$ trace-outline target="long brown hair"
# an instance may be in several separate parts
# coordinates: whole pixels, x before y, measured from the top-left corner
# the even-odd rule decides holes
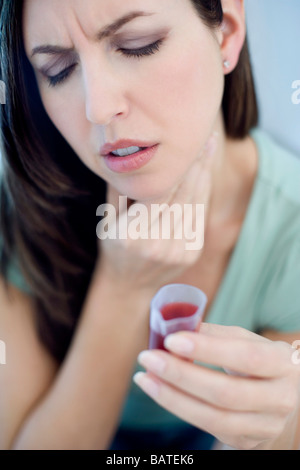
[[[1,110],[1,146],[3,173],[0,190],[0,220],[3,243],[0,271],[5,279],[9,264],[14,256],[18,259],[19,267],[30,290],[35,306],[37,328],[42,341],[57,360],[62,361],[69,346],[89,285],[97,257],[96,218],[96,208],[106,200],[106,183],[87,168],[52,124],[45,111],[40,98],[34,72],[25,54],[22,31],[23,0],[0,0],[1,49],[0,54],[0,78],[6,85],[6,103]],[[230,75],[226,76],[223,103],[224,120],[228,136],[235,138],[244,138],[257,123],[257,106],[246,41],[237,67]],[[221,0],[191,0],[206,26],[213,28],[222,24],[223,14]]]

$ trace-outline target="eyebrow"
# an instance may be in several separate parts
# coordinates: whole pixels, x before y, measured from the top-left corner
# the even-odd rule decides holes
[[[140,11],[134,11],[130,13],[123,16],[112,23],[112,24],[108,25],[101,29],[101,31],[96,34],[95,39],[97,41],[101,41],[106,38],[109,37],[119,30],[124,25],[138,17],[152,16],[155,13],[148,13]],[[73,52],[75,48],[64,48],[60,46],[50,45],[42,45],[36,47],[32,50],[31,57],[35,56],[37,54],[60,54]]]

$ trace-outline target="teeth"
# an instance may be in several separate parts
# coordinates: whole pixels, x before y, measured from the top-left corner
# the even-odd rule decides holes
[[[138,152],[139,151],[143,149],[141,147],[133,146],[131,147],[130,147],[122,149],[117,149],[117,150],[112,152],[113,155],[122,157],[131,155]]]

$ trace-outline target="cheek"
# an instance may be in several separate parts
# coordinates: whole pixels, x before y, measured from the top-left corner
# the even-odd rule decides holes
[[[50,119],[54,125],[62,135],[75,150],[75,151],[79,150],[80,142],[82,142],[84,137],[86,138],[87,134],[87,121],[85,118],[85,114],[80,102],[72,99],[73,95],[67,86],[64,91],[48,90],[45,91],[41,90],[41,98],[45,109]]]
[[[94,161],[95,149],[92,145],[90,134],[90,125],[85,115],[85,109],[80,100],[72,100],[73,93],[71,93],[67,86],[63,97],[59,96],[52,97],[48,96],[41,97],[46,111],[50,119],[59,132],[68,143],[82,162],[85,165],[92,171],[97,173],[98,175],[97,166]]]
[[[198,131],[199,140],[206,140],[210,134],[221,106],[224,84],[224,80],[221,62],[218,52],[214,43],[209,47],[199,48],[198,43],[189,45],[187,51],[169,58],[167,65],[156,71],[153,86],[155,99],[153,101],[161,112],[167,126],[173,125],[174,133],[180,139],[184,137],[188,138]]]

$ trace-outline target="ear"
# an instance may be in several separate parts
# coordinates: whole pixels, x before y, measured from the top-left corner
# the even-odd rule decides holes
[[[240,53],[244,44],[246,36],[245,11],[244,8],[244,0],[222,0],[222,4],[224,16],[222,24],[218,32],[218,38],[221,49],[221,54],[223,61],[223,65],[224,73],[227,74],[233,71],[239,60]]]

